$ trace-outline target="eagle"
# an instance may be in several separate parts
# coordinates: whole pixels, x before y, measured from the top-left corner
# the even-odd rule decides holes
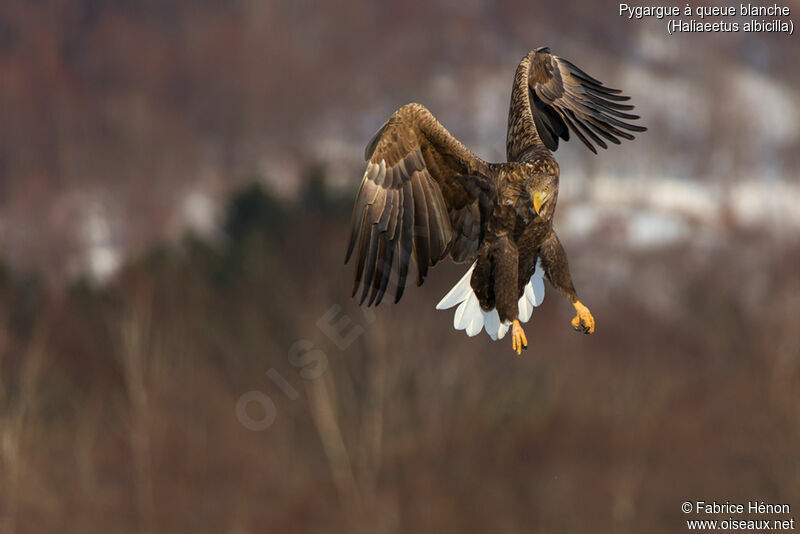
[[[587,334],[595,332],[595,319],[578,297],[571,278],[567,257],[553,226],[559,186],[559,167],[552,153],[573,134],[592,152],[635,137],[631,132],[644,132],[646,128],[629,122],[639,118],[620,90],[610,88],[572,63],[542,46],[524,56],[516,69],[512,90],[506,142],[507,163],[487,163],[453,137],[423,105],[411,102],[394,112],[367,144],[365,154],[367,165],[355,202],[345,264],[355,255],[354,298],[361,287],[360,304],[379,305],[392,284],[395,303],[402,299],[412,256],[416,265],[416,284],[421,286],[430,268],[449,255],[455,262],[471,264],[465,275],[437,305],[437,310],[457,306],[453,326],[474,337],[484,328],[492,340],[502,339],[511,328],[513,350],[518,354],[527,347],[527,338],[520,324],[529,321],[533,308],[543,301],[545,277],[573,306],[577,315],[570,321],[574,329]]]

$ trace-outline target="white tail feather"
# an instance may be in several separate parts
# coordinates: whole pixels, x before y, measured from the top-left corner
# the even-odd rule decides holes
[[[467,307],[464,313],[465,318],[468,319],[468,323],[466,327],[466,332],[468,336],[472,337],[478,334],[484,325],[480,305],[474,293],[471,293],[467,300]]]
[[[502,339],[507,332],[510,327],[510,324],[505,323],[501,324],[500,329],[499,328],[497,339]]]
[[[497,340],[501,325],[499,318],[499,315],[496,309],[494,309],[488,312],[481,310],[483,315],[484,323],[486,331],[492,340]]]
[[[537,259],[535,270],[528,285],[526,285],[526,289],[530,288],[533,295],[532,304],[537,307],[542,303],[544,296],[544,281],[543,283],[544,272],[539,259]]]
[[[483,328],[492,340],[502,339],[510,328],[511,322],[501,323],[497,309],[487,311],[482,309],[470,284],[475,262],[465,274],[437,305],[435,309],[444,310],[458,305],[454,315],[453,327],[457,330],[465,330],[468,336],[476,336]],[[544,297],[543,270],[538,259],[535,269],[518,302],[518,319],[525,324],[530,318],[534,308],[540,305]]]
[[[459,281],[445,296],[437,305],[436,309],[441,310],[448,309],[465,300],[472,291],[470,282],[475,263],[473,264]]]
[[[520,298],[518,302],[518,319],[523,323],[527,322],[530,318],[533,310],[533,306],[524,295]]]
[[[466,300],[456,309],[454,316],[454,328],[457,330],[461,330],[465,329],[468,323],[463,321],[464,312],[467,306]]]

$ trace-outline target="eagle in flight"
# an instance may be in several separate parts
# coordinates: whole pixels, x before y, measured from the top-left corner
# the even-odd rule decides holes
[[[627,122],[638,119],[626,97],[544,47],[526,54],[517,68],[512,89],[506,144],[507,163],[486,163],[453,137],[422,104],[408,104],[397,110],[369,141],[364,155],[368,163],[356,199],[345,263],[355,254],[356,264],[353,297],[361,287],[360,304],[379,305],[392,281],[395,303],[402,297],[412,256],[416,265],[416,285],[422,285],[429,268],[449,255],[454,261],[472,263],[466,274],[437,305],[437,310],[457,306],[453,326],[473,336],[484,329],[493,340],[501,339],[511,329],[513,350],[519,354],[528,343],[520,322],[528,322],[533,308],[543,301],[545,277],[577,310],[571,324],[578,332],[593,333],[596,323],[588,308],[581,303],[571,280],[566,254],[552,226],[558,194],[559,167],[553,156],[560,140],[568,141],[571,132],[596,155],[596,147],[635,138],[630,132],[644,132],[646,128]]]

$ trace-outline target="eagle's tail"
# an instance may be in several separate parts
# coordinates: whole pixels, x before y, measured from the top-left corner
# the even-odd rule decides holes
[[[456,310],[454,318],[454,328],[458,330],[466,330],[467,335],[471,337],[476,335],[484,328],[492,340],[502,339],[511,325],[511,322],[501,323],[497,310],[484,311],[481,307],[470,283],[475,264],[474,262],[467,272],[436,306],[438,310],[448,309],[460,303]],[[534,307],[540,306],[544,296],[543,271],[540,261],[537,259],[535,270],[518,302],[518,317],[521,322],[527,322],[530,318]]]

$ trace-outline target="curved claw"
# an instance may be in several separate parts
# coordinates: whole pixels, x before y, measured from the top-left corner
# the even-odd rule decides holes
[[[527,340],[524,332],[518,320],[515,319],[512,324],[512,347],[515,352],[519,355],[523,349],[527,349]]]
[[[574,329],[585,334],[595,333],[595,321],[588,308],[579,301],[577,301],[573,304],[576,310],[576,316],[572,319],[571,323]]]

